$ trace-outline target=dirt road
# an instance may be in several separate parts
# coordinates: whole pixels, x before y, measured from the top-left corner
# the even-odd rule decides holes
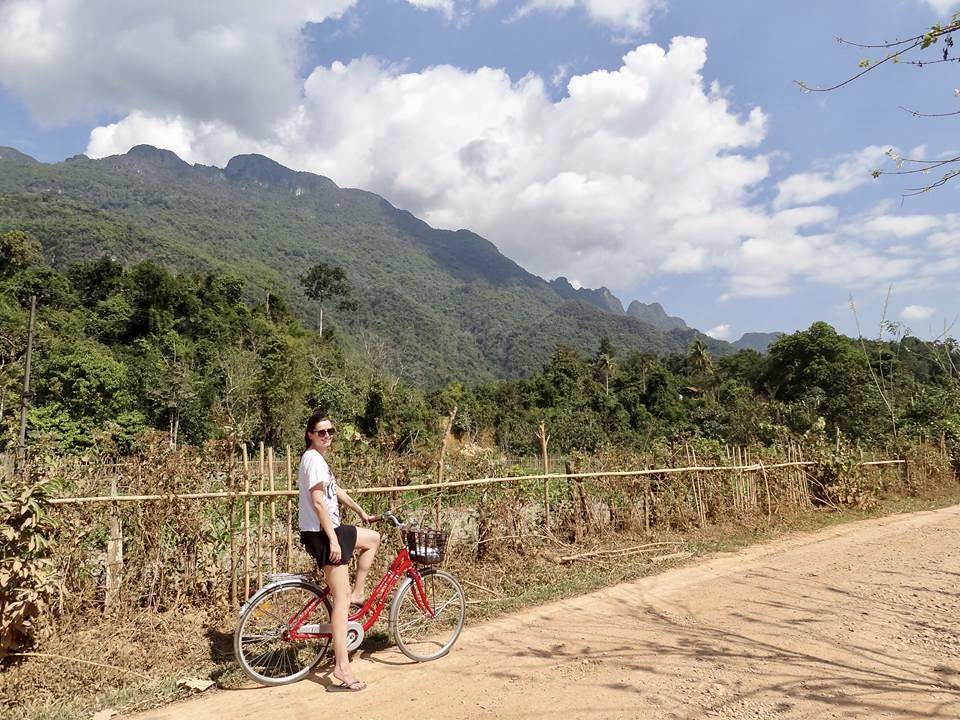
[[[281,688],[223,691],[142,715],[140,719],[302,719],[322,717],[456,720],[460,718],[716,718],[763,720],[805,718],[959,718],[960,707],[960,506],[941,510],[860,522],[756,546],[571,600],[559,602],[466,629],[452,654],[427,665],[411,665],[393,647],[358,658],[354,668],[371,686],[357,694],[324,692],[329,681],[323,677]]]

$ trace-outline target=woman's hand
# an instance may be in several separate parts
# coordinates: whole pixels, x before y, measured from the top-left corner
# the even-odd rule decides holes
[[[336,539],[332,539],[330,543],[329,556],[329,564],[339,564],[342,557],[342,551],[338,541]]]

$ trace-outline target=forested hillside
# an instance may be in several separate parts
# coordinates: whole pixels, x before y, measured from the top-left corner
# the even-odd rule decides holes
[[[825,322],[777,340],[766,356],[749,349],[717,359],[700,339],[668,357],[627,349],[626,318],[620,334],[602,337],[587,354],[570,347],[548,321],[527,342],[550,348],[547,359],[522,378],[481,382],[452,381],[432,391],[406,382],[372,345],[362,357],[344,352],[344,335],[334,330],[320,334],[304,327],[281,296],[270,294],[250,303],[243,278],[209,272],[173,274],[151,259],[126,266],[108,257],[72,263],[62,272],[46,264],[36,238],[22,230],[0,233],[0,452],[15,443],[24,367],[29,297],[39,299],[28,443],[38,451],[122,453],[134,448],[143,431],[165,432],[171,443],[226,439],[234,442],[265,441],[277,446],[299,443],[304,418],[317,407],[328,411],[343,425],[391,450],[435,449],[442,428],[438,420],[456,408],[454,431],[465,441],[494,444],[513,454],[532,452],[534,427],[546,421],[554,451],[565,452],[612,447],[647,447],[681,438],[701,437],[723,443],[772,443],[792,436],[844,437],[877,445],[907,434],[960,438],[960,353],[954,340],[931,343],[908,337],[861,343],[839,335]],[[574,338],[587,345],[599,308],[573,305],[580,312],[563,318],[580,333]],[[505,356],[532,359],[528,345],[516,344]],[[495,303],[498,296],[491,290],[485,301]]]
[[[95,160],[80,156],[58,164],[41,164],[9,148],[0,158],[0,233],[21,229],[40,241],[45,258],[61,271],[73,263],[109,255],[126,265],[150,259],[175,272],[228,274],[244,280],[246,300],[260,303],[268,293],[283,298],[307,326],[316,326],[317,307],[302,295],[297,278],[318,261],[345,268],[358,307],[334,315],[349,353],[362,353],[373,341],[410,381],[433,386],[455,379],[467,382],[526,374],[543,364],[558,341],[588,354],[606,334],[624,349],[663,354],[682,351],[698,336],[715,352],[729,352],[731,347],[683,327],[664,329],[637,318],[598,308],[591,294],[564,293],[502,255],[493,244],[468,231],[439,231],[369,192],[339,188],[330,179],[288,169],[262,156],[235,156],[224,169],[188,165],[171,152],[140,145],[124,155]]]

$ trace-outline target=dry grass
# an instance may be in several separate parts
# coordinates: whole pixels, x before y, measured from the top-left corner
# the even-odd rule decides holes
[[[104,611],[102,567],[105,542],[101,516],[70,509],[62,519],[62,594],[47,637],[31,650],[46,656],[25,658],[0,672],[0,714],[12,720],[86,718],[105,707],[127,712],[163,704],[188,694],[176,681],[192,677],[213,679],[222,688],[244,681],[232,657],[231,641],[236,614],[227,597],[231,527],[211,504],[166,504],[138,509],[123,525],[131,537],[126,555],[126,590],[110,612]],[[769,517],[762,493],[754,505],[737,505],[730,495],[730,479],[718,474],[699,478],[706,523],[698,513],[691,479],[681,475],[657,479],[648,532],[634,482],[554,482],[551,494],[552,534],[545,533],[542,520],[542,488],[537,482],[490,488],[470,488],[443,496],[443,516],[456,532],[445,564],[465,582],[471,622],[655,573],[672,563],[652,563],[650,553],[633,553],[613,558],[600,556],[569,564],[558,563],[558,557],[600,549],[624,548],[654,542],[673,542],[661,555],[682,548],[697,554],[737,547],[784,533],[875,515],[960,502],[960,491],[946,459],[921,456],[923,472],[905,480],[896,472],[856,476],[857,489],[868,488],[876,501],[851,508],[798,510],[788,492],[795,475],[771,473],[772,495]],[[213,465],[156,459],[161,487],[203,487],[202,477]],[[640,466],[641,459],[621,453],[577,460],[582,470]],[[496,459],[473,456],[447,476],[493,474]],[[409,493],[407,511],[431,512],[435,497]],[[307,570],[311,561],[298,550],[289,571]],[[377,648],[388,640],[375,630],[366,643]],[[391,558],[393,549],[382,552],[375,573]],[[230,473],[217,476],[222,486],[237,482]],[[145,482],[137,470],[128,472],[128,482]],[[644,461],[663,463],[672,459],[667,454]],[[84,487],[95,489],[87,477]]]

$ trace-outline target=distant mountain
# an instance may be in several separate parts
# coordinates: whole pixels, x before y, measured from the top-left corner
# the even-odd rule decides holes
[[[645,304],[635,300],[628,307],[626,313],[632,317],[639,319],[663,330],[688,330],[689,328],[683,319],[668,315],[659,303]]]
[[[762,332],[751,332],[745,334],[738,340],[731,344],[738,350],[750,349],[765,354],[770,346],[785,334],[781,332],[760,333]]]
[[[57,267],[109,254],[127,263],[152,258],[176,271],[229,273],[244,278],[251,299],[262,299],[267,291],[286,297],[293,311],[311,325],[318,309],[302,295],[297,277],[317,261],[344,267],[359,305],[357,311],[329,313],[350,350],[362,352],[361,335],[375,335],[403,363],[405,379],[430,385],[456,379],[470,382],[527,373],[543,364],[558,342],[588,354],[595,352],[601,338],[608,335],[621,351],[684,352],[696,337],[702,338],[716,355],[732,351],[732,347],[691,330],[682,322],[668,330],[622,312],[622,304],[606,290],[575,290],[567,281],[548,283],[501,254],[493,244],[473,232],[438,230],[369,191],[339,188],[330,178],[289,169],[259,154],[234,157],[224,169],[186,163],[171,152],[141,144],[125,154],[96,160],[80,156],[55,164],[39,163],[16,151],[4,149],[0,163],[0,233],[13,228],[28,230],[41,241],[47,258]]]
[[[602,287],[598,289],[574,288],[567,278],[560,276],[548,284],[563,298],[587,302],[601,309],[617,314],[625,314],[621,301],[610,292],[608,288]]]
[[[10,147],[0,146],[0,161],[10,161],[25,164],[29,164],[38,163],[38,161],[32,157]]]

